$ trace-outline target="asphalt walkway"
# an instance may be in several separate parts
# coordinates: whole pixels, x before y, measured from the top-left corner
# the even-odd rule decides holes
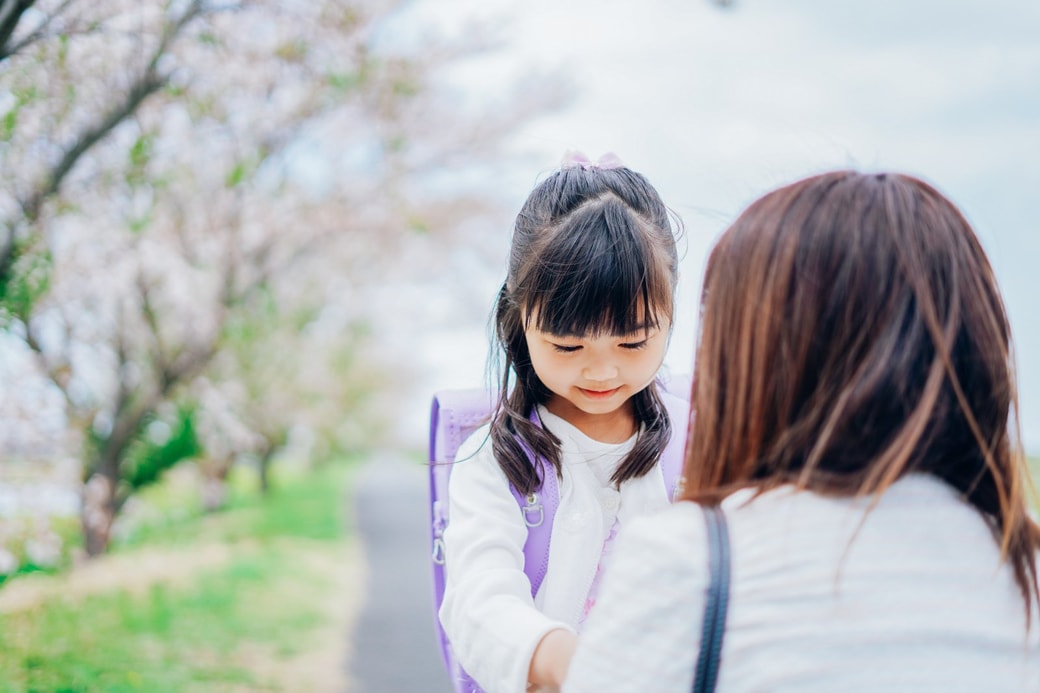
[[[432,582],[429,555],[429,506],[425,466],[419,462],[405,460],[392,452],[375,456],[359,474],[353,498],[356,526],[363,544],[368,566],[368,574],[365,603],[352,637],[353,646],[350,672],[359,693],[452,693],[444,670],[434,628],[432,600]]]

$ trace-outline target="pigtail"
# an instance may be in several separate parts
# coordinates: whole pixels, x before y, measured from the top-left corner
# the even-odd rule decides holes
[[[529,416],[534,406],[529,403],[521,388],[516,388],[510,395],[502,400],[491,426],[492,448],[496,459],[512,486],[525,495],[539,490],[544,482],[543,474],[544,466],[533,464],[532,459],[548,459],[558,477],[562,478],[562,466],[559,453],[560,440],[548,430],[532,422]],[[525,410],[529,412],[526,416],[517,413]]]
[[[537,404],[548,401],[550,393],[536,376],[531,366],[519,308],[513,300],[507,285],[503,285],[499,293],[495,311],[498,342],[504,351],[498,400],[490,426],[490,434],[494,456],[512,486],[526,495],[542,488],[542,465],[533,464],[532,457],[548,460],[559,476],[563,475],[559,451],[560,440],[549,431],[531,421],[531,416]]]
[[[619,487],[626,480],[642,476],[649,472],[658,461],[670,439],[672,426],[667,409],[663,403],[656,380],[632,398],[635,418],[641,425],[640,433],[633,448],[620,463],[610,479]]]

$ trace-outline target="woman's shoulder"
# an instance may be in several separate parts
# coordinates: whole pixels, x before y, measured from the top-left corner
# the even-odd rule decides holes
[[[707,547],[707,528],[701,507],[693,502],[680,501],[655,512],[635,518],[623,527],[618,537],[618,545],[612,561],[624,566],[633,582],[648,586],[653,585],[663,590],[678,590],[684,593],[695,593],[706,583]],[[618,567],[612,563],[611,571]]]
[[[680,501],[654,512],[634,518],[624,529],[626,543],[636,544],[648,548],[652,551],[673,551],[704,540],[706,534],[705,523],[700,506],[692,502]]]
[[[845,568],[860,562],[866,571],[890,563],[895,556],[912,556],[922,564],[960,565],[965,562],[989,566],[999,562],[999,546],[994,540],[988,522],[951,487],[941,480],[925,474],[912,474],[896,482],[878,497],[831,495],[784,486],[758,493],[755,489],[744,489],[723,500],[736,553],[755,557],[755,563],[764,569],[773,558],[783,563],[786,555],[803,554],[829,565],[835,557],[852,558]],[[907,561],[900,557],[902,568],[907,568]]]

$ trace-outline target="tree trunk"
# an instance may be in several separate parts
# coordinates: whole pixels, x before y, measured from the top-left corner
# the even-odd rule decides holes
[[[200,465],[203,475],[201,494],[204,513],[214,513],[221,510],[226,506],[228,495],[227,478],[234,463],[230,456],[224,459],[214,460],[209,460],[207,464]]]
[[[111,537],[111,531],[116,515],[115,480],[100,471],[92,474],[83,487],[82,498],[81,521],[86,553],[90,558],[103,554],[107,551]]]
[[[270,489],[269,470],[272,459],[277,448],[275,445],[267,445],[259,456],[258,465],[260,493],[266,497]]]

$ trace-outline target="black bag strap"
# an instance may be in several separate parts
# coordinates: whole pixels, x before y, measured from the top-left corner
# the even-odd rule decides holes
[[[725,515],[718,506],[701,506],[706,520],[709,555],[710,580],[704,613],[699,655],[697,661],[693,686],[694,693],[710,693],[715,690],[719,668],[719,663],[728,609],[730,578],[730,546]]]

